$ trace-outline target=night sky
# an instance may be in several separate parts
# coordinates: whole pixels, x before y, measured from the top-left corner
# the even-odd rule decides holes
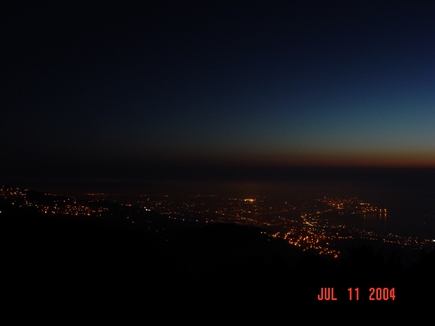
[[[240,171],[268,172],[295,167],[435,167],[435,1],[181,1],[95,2],[27,2],[1,1],[1,63],[0,176],[124,178],[181,177],[186,175],[219,176],[224,171],[237,176]]]

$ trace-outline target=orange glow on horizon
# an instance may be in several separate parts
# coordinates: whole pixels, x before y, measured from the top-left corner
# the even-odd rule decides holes
[[[235,164],[246,165],[270,166],[285,167],[340,167],[383,168],[435,168],[435,153],[354,153],[347,152],[343,153],[305,153],[301,155],[281,155],[273,154],[269,156],[262,155],[253,157],[249,160],[245,159],[236,161]]]
[[[321,150],[317,151],[311,150],[285,150],[273,149],[265,152],[260,151],[248,150],[235,153],[231,151],[225,152],[219,152],[212,154],[174,155],[175,156],[167,155],[155,161],[156,165],[163,165],[173,161],[177,161],[179,166],[184,167],[191,167],[193,166],[217,168],[226,167],[272,168],[299,167],[328,167],[395,168],[435,168],[435,152],[424,152],[420,151],[410,152],[394,150],[388,151],[372,151],[366,150],[356,151]],[[138,157],[137,162],[143,159]]]

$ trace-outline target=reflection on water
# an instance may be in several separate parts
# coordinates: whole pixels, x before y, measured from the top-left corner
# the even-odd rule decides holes
[[[379,212],[381,213],[377,213],[367,214],[363,215],[363,223],[362,228],[367,229],[386,231],[388,230],[387,219],[387,213],[385,212]]]

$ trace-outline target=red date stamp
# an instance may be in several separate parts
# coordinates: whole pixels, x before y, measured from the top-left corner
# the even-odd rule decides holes
[[[369,288],[369,292],[366,298],[370,301],[387,301],[391,300],[394,301],[396,298],[395,288],[386,288],[388,287],[383,288],[379,287],[375,288]],[[322,301],[337,301],[338,299],[336,296],[334,288],[321,288],[320,292],[317,296],[317,300]],[[360,300],[360,288],[347,288],[348,294],[347,300],[352,301],[356,301]]]

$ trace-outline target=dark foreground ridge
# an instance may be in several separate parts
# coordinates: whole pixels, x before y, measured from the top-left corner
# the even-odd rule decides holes
[[[257,228],[230,224],[198,225],[169,225],[161,232],[133,229],[114,223],[98,223],[94,220],[74,219],[59,215],[46,215],[27,209],[2,206],[0,222],[2,255],[2,294],[5,311],[23,310],[45,316],[58,314],[63,318],[86,316],[91,312],[103,318],[127,312],[144,319],[157,318],[163,323],[175,318],[179,320],[202,320],[204,324],[244,324],[249,321],[286,324],[300,316],[312,321],[347,320],[378,311],[384,316],[397,315],[399,307],[430,303],[435,287],[435,253],[422,253],[419,262],[409,267],[402,267],[399,256],[386,256],[370,247],[362,246],[351,249],[346,259],[336,260],[304,253],[282,241],[271,237]],[[321,288],[334,288],[335,301],[319,301],[317,297]],[[388,289],[388,300],[376,300],[376,288]],[[359,300],[349,300],[349,288],[359,288]],[[370,288],[375,288],[374,301],[370,301]]]

